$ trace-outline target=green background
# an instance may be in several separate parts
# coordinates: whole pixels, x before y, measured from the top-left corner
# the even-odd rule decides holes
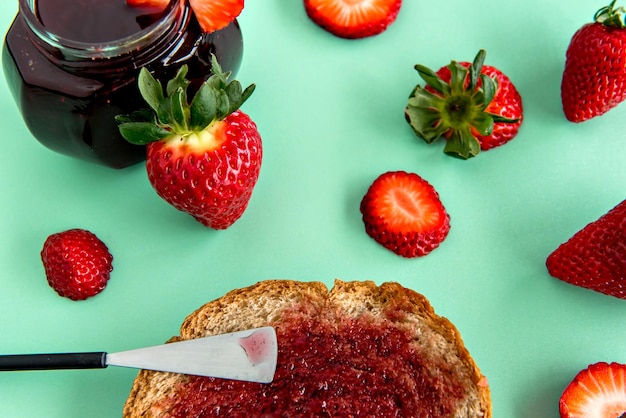
[[[598,361],[626,362],[626,301],[568,285],[548,276],[544,260],[559,244],[626,198],[626,136],[623,130],[626,104],[582,125],[567,122],[561,111],[560,84],[566,48],[572,35],[604,2],[543,0],[405,1],[396,22],[383,35],[361,40],[343,40],[326,33],[307,18],[300,0],[248,1],[240,19],[245,41],[244,61],[238,77],[245,85],[255,81],[258,89],[242,109],[256,121],[264,141],[264,160],[260,178],[246,214],[228,231],[211,231],[168,205],[151,190],[142,164],[118,171],[57,155],[43,147],[27,132],[4,82],[0,82],[0,115],[2,126],[0,165],[0,353],[101,350],[111,352],[159,344],[176,334],[186,314],[230,290],[270,278],[320,280],[332,286],[333,279],[395,281],[426,295],[438,313],[452,320],[491,386],[494,417],[557,418],[559,395],[578,370]],[[480,47],[487,50],[487,64],[497,66],[513,80],[524,99],[525,119],[517,139],[466,162],[443,155],[441,142],[428,146],[414,135],[402,116],[409,92],[420,81],[413,67],[417,62],[436,69],[454,60],[472,60]],[[404,260],[378,245],[364,233],[358,203],[374,178],[387,170],[414,171],[434,185],[451,216],[451,233],[439,248],[424,258]],[[118,417],[137,371],[112,367],[105,370],[0,373],[0,417]],[[106,242],[114,256],[114,273],[104,293],[80,303],[59,297],[47,285],[38,253],[48,234],[75,227],[90,229]],[[17,0],[0,2],[0,25],[7,29],[17,9]]]

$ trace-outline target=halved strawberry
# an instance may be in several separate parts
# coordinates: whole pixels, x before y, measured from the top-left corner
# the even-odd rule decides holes
[[[353,39],[376,35],[384,31],[389,25],[395,21],[401,7],[402,0],[304,0],[305,11],[312,21],[329,32],[339,37]]]
[[[402,171],[384,173],[375,180],[368,190],[363,199],[360,207],[366,232],[381,245],[401,256],[411,258],[426,255],[436,248],[446,237],[450,228],[449,217],[438,195],[433,186],[416,174]]]
[[[203,32],[210,33],[224,28],[236,19],[244,8],[244,0],[189,0],[189,3]],[[170,3],[170,0],[126,0],[127,4],[134,7],[151,7],[163,9]]]
[[[599,362],[579,372],[562,394],[559,405],[560,414],[561,418],[620,418],[626,414],[626,364]]]

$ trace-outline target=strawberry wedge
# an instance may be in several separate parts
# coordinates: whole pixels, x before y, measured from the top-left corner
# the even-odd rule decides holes
[[[566,242],[562,244],[547,257],[546,266],[550,275],[565,282],[619,298],[626,299],[626,247],[623,240],[626,235],[626,199],[597,220],[592,222],[576,233]]]
[[[579,372],[572,382],[567,386],[560,399],[559,408],[561,418],[620,418],[626,414],[626,364],[599,362]]]
[[[395,21],[401,7],[402,0],[304,0],[305,11],[311,20],[319,26],[338,37],[352,39],[363,38],[379,34],[387,29],[389,25]]]
[[[189,3],[203,32],[210,33],[225,28],[239,16],[244,7],[244,0],[189,0]],[[128,5],[134,7],[153,7],[163,10],[170,2],[170,0],[126,0]]]

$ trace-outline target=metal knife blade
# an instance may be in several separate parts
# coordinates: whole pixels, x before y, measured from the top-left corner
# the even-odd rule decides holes
[[[107,365],[129,367],[223,378],[268,383],[272,381],[276,367],[277,357],[277,346],[275,330],[271,327],[265,327],[256,329],[190,340],[133,350],[109,354],[105,357]]]
[[[35,354],[0,355],[0,371],[105,368],[109,365],[222,378],[267,383],[273,380],[277,362],[278,349],[275,330],[270,326],[254,329],[132,350],[109,354],[104,352]]]

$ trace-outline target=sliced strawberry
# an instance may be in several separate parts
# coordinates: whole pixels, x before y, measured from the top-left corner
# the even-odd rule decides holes
[[[126,0],[126,5],[133,7],[149,7],[154,8],[159,10],[163,10],[167,7],[171,0]]]
[[[626,415],[626,364],[599,362],[579,372],[562,394],[559,405],[560,414],[561,418],[618,418]]]
[[[384,173],[375,180],[368,190],[361,203],[361,210],[366,231],[372,238],[385,247],[399,255],[409,258],[426,255],[436,248],[446,237],[450,229],[449,217],[434,188],[425,180],[415,174],[402,171]]]
[[[239,16],[244,7],[244,0],[189,0],[189,3],[203,32],[210,33],[225,28]],[[127,5],[135,7],[152,7],[161,10],[165,9],[171,0],[126,0]]]
[[[203,32],[210,33],[225,28],[239,16],[244,7],[244,0],[188,0],[191,6]]]
[[[304,0],[305,11],[312,21],[329,32],[339,37],[353,39],[376,35],[384,31],[389,25],[395,21],[401,7],[402,0]]]

